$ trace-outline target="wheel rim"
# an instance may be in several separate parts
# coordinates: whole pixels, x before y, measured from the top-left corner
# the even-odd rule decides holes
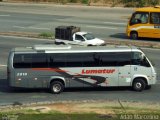
[[[135,85],[137,89],[141,89],[142,88],[142,84],[138,82],[138,83],[135,84]]]
[[[53,86],[53,90],[56,94],[57,93],[61,91],[61,85],[57,84],[54,84]]]
[[[132,33],[131,35],[132,39],[136,40],[138,37],[139,36],[135,33]]]

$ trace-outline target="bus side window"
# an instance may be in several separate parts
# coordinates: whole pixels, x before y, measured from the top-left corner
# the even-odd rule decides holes
[[[58,54],[60,53],[50,53],[52,54],[48,54],[49,63],[49,67],[53,68],[60,67],[65,67],[66,65],[66,61],[65,63],[66,58],[66,54],[62,53]]]
[[[36,53],[37,54],[32,54],[32,68],[48,68],[48,64],[47,55],[46,54]]]
[[[160,13],[151,13],[150,23],[153,24],[160,24]]]
[[[116,53],[109,52],[107,53],[97,53],[99,56],[99,66],[117,66],[117,60]]]

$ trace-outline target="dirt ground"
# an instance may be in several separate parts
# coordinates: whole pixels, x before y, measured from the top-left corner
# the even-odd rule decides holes
[[[160,103],[143,103],[137,102],[115,101],[82,101],[76,102],[78,101],[74,101],[70,102],[60,102],[51,104],[37,105],[29,107],[26,108],[29,109],[34,110],[39,112],[44,113],[51,111],[54,111],[62,113],[95,113],[105,115],[115,115],[117,111],[121,112],[122,111],[132,112],[136,112],[138,108],[138,110],[140,110],[144,109],[146,111],[151,111],[160,110],[159,105],[160,107]]]

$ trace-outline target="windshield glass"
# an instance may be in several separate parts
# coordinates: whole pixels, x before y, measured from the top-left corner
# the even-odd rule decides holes
[[[132,63],[133,65],[137,65],[146,67],[150,67],[150,65],[147,59],[142,53],[138,52],[134,52],[132,56]]]
[[[88,40],[90,40],[95,39],[94,35],[90,33],[85,34],[83,36]]]
[[[149,17],[148,13],[142,12],[143,13],[139,12],[136,12],[138,13],[134,13],[131,19],[130,23],[131,25],[136,24],[142,23],[143,24],[148,23],[148,17],[149,19],[148,15]]]

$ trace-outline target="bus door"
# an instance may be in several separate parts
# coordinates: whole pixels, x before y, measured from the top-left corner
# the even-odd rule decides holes
[[[118,76],[119,86],[129,86],[131,82],[131,64],[130,66],[131,62],[131,53],[129,52],[124,52],[120,53],[117,53],[118,63],[117,61],[118,67]]]
[[[152,70],[151,72],[151,67],[147,59],[142,53],[138,52],[134,52],[133,54],[132,52],[132,60],[131,75],[134,77],[143,76],[149,78],[153,77],[151,75]]]
[[[119,67],[119,74],[118,72],[119,76],[118,74],[119,79],[118,77],[119,81],[119,86],[130,86],[131,80],[131,66],[129,65],[124,65],[126,66]]]
[[[154,12],[150,14],[150,22],[151,24],[154,28],[152,33],[154,34],[150,37],[160,38],[160,13],[156,12],[158,13]]]

